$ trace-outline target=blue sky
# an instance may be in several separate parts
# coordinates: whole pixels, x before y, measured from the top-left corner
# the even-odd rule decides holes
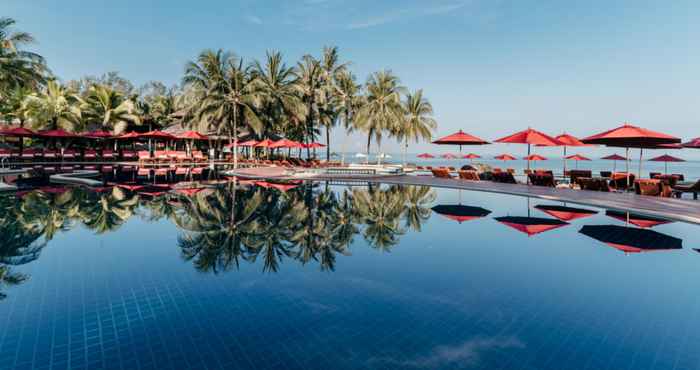
[[[2,14],[18,19],[19,28],[33,33],[40,42],[34,48],[46,56],[53,71],[64,80],[116,70],[137,84],[156,79],[170,84],[180,80],[184,63],[205,48],[229,48],[247,59],[261,58],[269,48],[282,51],[290,64],[306,53],[318,54],[324,45],[337,45],[362,82],[371,71],[388,68],[397,73],[409,89],[423,88],[434,106],[439,127],[436,137],[461,129],[490,140],[530,126],[555,135],[564,131],[583,137],[628,121],[686,138],[700,136],[700,50],[697,41],[700,30],[700,1],[594,1],[404,0],[283,0],[202,0],[198,1],[162,0],[81,1],[75,0],[4,0]],[[348,141],[349,150],[358,150],[362,144],[358,137],[348,140],[340,132],[334,134],[335,142]],[[412,146],[411,151],[448,151],[421,144]],[[485,152],[521,152],[520,148],[491,147]],[[394,143],[387,143],[390,150],[398,148]]]

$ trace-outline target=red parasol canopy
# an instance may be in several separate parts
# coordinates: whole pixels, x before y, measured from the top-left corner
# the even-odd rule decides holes
[[[265,139],[261,141],[260,141],[253,146],[257,147],[261,147],[268,148],[275,142],[269,139]]]
[[[570,224],[559,220],[546,218],[526,217],[508,216],[506,217],[498,217],[494,219],[499,222],[516,230],[531,236],[565,226]]]
[[[187,197],[191,197],[204,190],[203,188],[179,188],[175,190],[176,193],[187,196]]]
[[[151,131],[144,133],[138,134],[138,137],[142,138],[157,139],[175,139],[176,137],[172,135],[162,131],[156,130],[152,131]]]
[[[654,227],[660,225],[671,223],[672,221],[664,219],[654,217],[635,214],[627,212],[624,212],[608,210],[605,214],[609,217],[616,219],[620,221],[634,225],[643,228],[649,228]]]
[[[33,137],[38,135],[37,133],[31,130],[21,127],[16,127],[16,128],[0,130],[0,136],[24,137]]]
[[[516,160],[517,158],[509,154],[502,154],[495,157],[494,158],[494,159],[504,161]]]
[[[321,148],[326,146],[326,145],[316,142],[311,142],[313,143],[305,144],[301,144],[303,148]]]
[[[485,217],[492,212],[488,210],[480,207],[476,207],[460,205],[439,205],[432,207],[432,211],[443,216],[461,223],[467,221]]]
[[[648,160],[650,161],[663,162],[686,162],[683,159],[666,154],[650,159]]]
[[[664,251],[669,250],[682,249],[682,240],[674,237],[651,230],[612,225],[585,225],[579,232],[590,237],[626,253],[637,253],[655,251]]]
[[[272,148],[301,148],[302,144],[298,142],[292,140],[286,139],[282,139],[273,143],[268,147]]]
[[[588,158],[579,154],[574,154],[576,155],[571,155],[564,158],[568,160],[583,161],[590,161],[592,160]]]
[[[426,159],[435,158],[434,156],[428,153],[424,153],[420,154],[416,157]]]
[[[138,138],[140,134],[136,132],[132,131],[133,132],[129,132],[116,137],[116,139],[133,139]]]
[[[563,134],[555,137],[555,140],[556,139],[562,143],[562,145],[567,146],[586,146],[589,144],[586,144],[581,141],[577,138],[571,135],[565,133]]]
[[[457,157],[456,155],[449,153],[441,155],[442,158],[449,159],[456,159]]]
[[[524,160],[533,161],[540,161],[547,160],[547,158],[537,154],[532,154],[523,158]]]
[[[433,144],[444,145],[459,145],[460,147],[464,145],[480,145],[489,144],[489,142],[475,136],[465,133],[461,129],[458,132],[433,141]]]
[[[276,183],[264,181],[257,181],[256,180],[255,185],[266,188],[272,188],[278,190],[282,192],[286,192],[297,187],[299,183]]]
[[[564,144],[553,137],[547,135],[534,129],[529,128],[526,130],[524,130],[511,135],[494,141],[500,143],[515,143],[532,145],[545,146],[560,146]]]
[[[483,158],[479,155],[474,153],[470,153],[463,156],[464,159],[476,159]]]
[[[207,136],[195,131],[187,131],[177,136],[177,138],[181,139],[202,140],[207,140],[209,136]]]
[[[572,221],[578,219],[589,217],[593,215],[597,214],[597,212],[591,210],[579,208],[575,208],[563,206],[549,205],[536,205],[535,208],[561,221]]]
[[[638,127],[626,123],[619,127],[608,131],[606,131],[580,140],[587,144],[597,144],[615,147],[632,148],[651,148],[663,144],[669,144],[680,143],[680,139],[673,136]]]
[[[238,146],[247,147],[252,147],[259,143],[255,140],[249,140],[238,144]]]
[[[611,160],[615,161],[620,160],[625,160],[626,158],[617,154],[612,154],[614,155],[605,156],[607,157],[603,157],[600,159],[607,160]]]
[[[104,130],[97,130],[86,133],[85,132],[82,136],[86,138],[95,139],[104,139],[111,138],[113,137],[112,133]]]
[[[696,138],[695,138],[687,142],[682,144],[683,147],[688,148],[696,148],[694,149],[700,148],[700,137]]]
[[[54,130],[46,130],[40,131],[38,132],[38,136],[49,138],[72,138],[77,137],[77,135],[72,133],[70,133],[62,129],[58,129]]]

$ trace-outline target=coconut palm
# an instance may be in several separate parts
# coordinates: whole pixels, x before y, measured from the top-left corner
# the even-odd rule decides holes
[[[116,90],[105,85],[92,85],[89,89],[86,97],[82,105],[84,120],[89,123],[99,124],[101,129],[109,131],[116,135],[124,132],[130,124],[140,124],[141,120],[137,113],[137,110],[134,102]]]
[[[397,237],[405,233],[400,224],[400,218],[403,211],[403,200],[399,193],[391,189],[384,190],[375,187],[371,187],[367,190],[353,190],[352,196],[354,204],[353,205],[357,219],[360,223],[365,225],[363,235],[369,244],[373,247],[386,252],[399,242]]]
[[[12,30],[16,22],[13,18],[2,17],[0,20],[0,101],[6,99],[10,92],[17,88],[25,87],[35,89],[45,82],[45,77],[48,71],[43,57],[35,53],[27,51],[22,49],[23,46],[34,43],[34,39],[29,33]]]
[[[248,67],[244,67],[242,59],[238,59],[234,54],[221,51],[215,52],[207,50],[201,53],[197,63],[191,61],[188,65],[184,82],[195,86],[203,90],[203,99],[197,113],[200,122],[207,122],[213,125],[218,134],[228,134],[230,145],[235,145],[234,140],[238,135],[239,128],[243,123],[248,130],[258,133],[262,131],[264,125],[257,114],[256,109],[261,103],[261,96],[257,90]],[[237,168],[237,148],[234,147],[234,168]]]
[[[110,193],[102,194],[94,193],[86,197],[80,206],[79,217],[85,226],[99,234],[115,231],[134,215],[139,204],[139,197],[135,194],[128,194],[118,187],[113,187]]]
[[[392,132],[398,124],[404,120],[404,115],[400,95],[406,89],[401,86],[398,78],[390,71],[385,70],[372,74],[366,84],[367,93],[366,100],[363,105],[357,113],[355,120],[358,126],[367,133],[367,155],[369,158],[371,141],[373,136],[376,140],[379,148],[381,148],[381,141],[383,133],[386,131]]]
[[[341,105],[342,101],[338,99],[338,93],[337,83],[342,74],[347,72],[348,63],[341,63],[337,47],[324,47],[322,57],[320,62],[322,87],[324,98],[319,106],[320,122],[325,128],[326,132],[326,158],[330,159],[330,129],[335,125],[340,114],[339,106]]]
[[[10,90],[0,102],[0,121],[4,121],[8,123],[15,121],[19,122],[20,127],[24,127],[26,117],[23,103],[29,95],[33,93],[33,90],[27,87],[17,87]]]
[[[355,130],[354,119],[355,114],[363,102],[362,96],[360,95],[361,85],[357,84],[355,76],[349,70],[343,70],[336,76],[335,93],[335,100],[337,101],[338,111],[342,119],[342,124],[347,134],[350,134]],[[345,140],[343,144],[342,152],[345,153]],[[344,161],[344,153],[343,155],[343,163]]]
[[[31,123],[34,128],[41,129],[63,129],[69,131],[77,131],[82,129],[81,120],[80,98],[71,91],[67,89],[54,80],[49,80],[44,90],[29,95],[24,101],[22,109],[25,116]]]
[[[409,140],[414,140],[417,142],[422,139],[426,140],[430,140],[432,133],[437,127],[437,123],[433,117],[433,108],[429,101],[423,97],[423,90],[419,89],[414,93],[410,93],[406,95],[406,99],[403,103],[405,114],[405,120],[399,124],[396,130],[396,135],[398,139],[404,141],[403,161],[406,162],[406,156],[408,148]]]
[[[405,187],[401,187],[400,190],[404,196],[405,200],[405,206],[402,214],[405,221],[405,227],[417,231],[421,231],[422,225],[425,222],[430,218],[431,212],[431,208],[430,207],[436,198],[436,193],[430,186],[407,186]]]
[[[305,142],[309,143],[314,140],[317,128],[317,124],[319,117],[319,104],[325,103],[325,96],[322,91],[323,85],[322,75],[323,70],[320,62],[310,55],[305,55],[300,62],[297,63],[296,73],[298,78],[298,82],[302,92],[302,99],[307,108],[306,122],[305,127]],[[307,147],[307,157],[310,157],[310,152]]]

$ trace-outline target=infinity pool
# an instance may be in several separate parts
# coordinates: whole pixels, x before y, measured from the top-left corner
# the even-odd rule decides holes
[[[107,187],[98,189],[47,187],[0,197],[0,368],[7,369],[505,369],[700,369],[700,327],[698,283],[700,276],[700,227],[588,207],[502,195],[439,189],[379,185],[344,187],[322,183],[280,186],[279,184],[249,184],[202,189],[178,189]]]

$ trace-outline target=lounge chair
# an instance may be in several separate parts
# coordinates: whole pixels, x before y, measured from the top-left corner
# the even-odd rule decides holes
[[[537,173],[528,175],[529,180],[532,185],[537,186],[552,187],[556,187],[556,183],[554,179],[553,175],[547,174],[546,172]]]
[[[638,195],[653,196],[666,197],[670,197],[672,192],[671,188],[662,181],[657,179],[641,179],[635,181],[635,191]]]
[[[165,163],[170,161],[170,158],[168,154],[170,152],[162,150],[160,151],[158,150],[154,152],[154,157],[153,155],[154,160],[158,162]]]
[[[104,160],[111,160],[115,159],[115,153],[113,150],[109,149],[103,149],[101,154],[101,158]]]
[[[678,182],[679,180],[678,176],[674,175],[663,175],[659,174],[655,176],[652,178],[660,180],[667,185],[671,186],[671,187],[675,186]]]
[[[492,173],[492,177],[494,182],[503,183],[513,184],[517,184],[517,182],[514,177],[514,175],[508,172],[504,172],[500,171],[502,172],[494,172]]]
[[[609,186],[608,180],[604,178],[594,178],[578,177],[575,182],[580,186],[581,190],[595,191],[608,192],[611,190]]]
[[[74,160],[78,158],[80,156],[79,155],[76,150],[72,149],[65,149],[62,155],[62,159],[65,160]]]
[[[122,151],[122,159],[131,161],[132,160],[136,160],[139,158],[137,152],[136,152],[132,150],[126,150]]]
[[[435,168],[437,169],[432,169],[431,171],[434,177],[439,178],[452,178],[452,176],[447,168]]]
[[[698,200],[698,193],[700,193],[700,180],[699,180],[695,182],[685,183],[679,183],[672,187],[673,194],[680,198],[683,193],[693,193],[693,199]]]
[[[209,159],[200,151],[193,151],[192,153],[192,157],[195,162],[205,162]]]
[[[506,171],[507,172],[513,175],[515,175],[516,172],[514,168],[507,168]]]
[[[21,154],[21,159],[26,160],[32,160],[36,158],[37,157],[42,156],[44,155],[40,155],[40,152],[35,149],[25,149]]]
[[[611,176],[610,187],[619,190],[626,190],[633,186],[636,176],[630,173],[613,173]]]
[[[0,158],[10,158],[11,155],[11,151],[7,149],[0,149]]]
[[[55,160],[58,158],[59,154],[57,150],[52,149],[48,149],[44,151],[43,155],[44,159],[49,160]]]
[[[611,178],[612,174],[612,172],[610,171],[600,171],[600,176],[604,178]]]
[[[85,151],[83,157],[84,160],[88,160],[92,161],[96,160],[97,156],[97,152],[96,150],[88,149],[86,150]]]
[[[682,174],[672,174],[672,176],[676,176],[678,179],[678,181],[685,181],[684,175]]]
[[[466,170],[460,170],[459,172],[458,170],[459,178],[461,179],[471,181],[480,181],[479,175],[476,171]]]
[[[138,159],[139,163],[145,164],[146,163],[151,163],[154,161],[149,152],[147,151],[138,151],[137,156],[138,154]]]
[[[661,176],[663,174],[659,172],[650,172],[649,174],[649,178],[651,179],[655,179],[657,176]]]
[[[449,166],[448,169],[453,172],[456,171],[455,167],[451,166]]]
[[[592,178],[592,171],[588,170],[571,170],[569,171],[570,183],[572,184],[576,184],[579,177]]]

